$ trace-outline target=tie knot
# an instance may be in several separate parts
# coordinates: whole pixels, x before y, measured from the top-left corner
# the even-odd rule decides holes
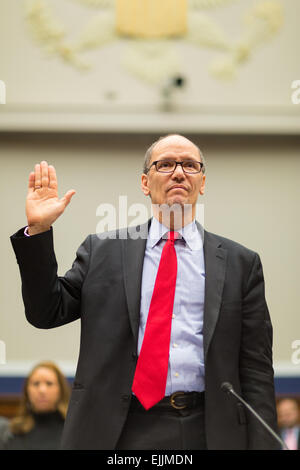
[[[173,241],[173,242],[178,239],[180,235],[179,234],[179,233],[175,231],[171,231],[169,232],[168,232],[167,236],[168,240]]]

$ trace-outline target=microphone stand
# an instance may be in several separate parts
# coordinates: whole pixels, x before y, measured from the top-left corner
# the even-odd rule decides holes
[[[229,394],[231,394],[247,408],[256,418],[267,430],[281,445],[283,447],[287,450],[290,450],[286,444],[273,430],[258,414],[246,401],[237,394],[230,383],[226,382],[224,382],[221,386],[221,390],[228,393]]]

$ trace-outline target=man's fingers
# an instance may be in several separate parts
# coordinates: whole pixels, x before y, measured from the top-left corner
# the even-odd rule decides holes
[[[29,186],[28,186],[30,190],[40,188],[45,188],[50,187],[53,189],[57,189],[57,181],[55,169],[51,164],[49,167],[47,161],[41,161],[41,163],[35,165],[34,172],[31,172],[29,176]]]
[[[28,191],[31,192],[35,191],[34,190],[35,180],[35,173],[33,172],[32,171],[29,175],[28,187]]]
[[[41,182],[41,171],[40,164],[36,164],[35,167],[35,187],[37,187],[37,186],[41,187],[42,183]]]
[[[57,180],[56,171],[53,165],[49,165],[49,186],[52,190],[53,189],[57,190]]]
[[[42,161],[40,165],[41,169],[41,186],[44,188],[49,186],[49,181],[48,168],[48,164],[46,161]]]

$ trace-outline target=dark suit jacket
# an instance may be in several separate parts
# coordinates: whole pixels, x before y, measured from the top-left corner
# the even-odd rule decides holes
[[[76,260],[64,277],[57,277],[57,264],[53,247],[52,230],[28,238],[23,236],[23,229],[11,237],[19,266],[22,280],[22,292],[27,320],[36,327],[47,329],[63,325],[80,318],[81,322],[81,335],[79,359],[63,436],[63,449],[114,449],[120,435],[128,413],[131,397],[131,390],[137,359],[137,346],[140,306],[141,281],[146,238],[133,239],[127,236],[126,230],[118,231],[119,239],[99,239],[97,235],[89,235],[78,250]],[[205,410],[206,434],[208,449],[270,449],[278,447],[275,441],[267,435],[261,424],[256,422],[233,398],[219,389],[222,382],[229,381],[267,422],[272,428],[276,429],[276,416],[272,362],[272,327],[265,299],[263,273],[259,256],[254,252],[232,241],[205,231],[204,238],[204,249],[206,276],[204,320],[205,387],[206,393]],[[142,232],[148,230],[148,223],[140,227]]]

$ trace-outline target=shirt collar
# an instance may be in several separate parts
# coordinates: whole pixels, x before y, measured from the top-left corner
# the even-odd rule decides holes
[[[191,250],[199,250],[203,248],[203,241],[196,224],[194,219],[191,223],[178,230],[177,231],[185,241],[188,246]],[[152,219],[148,236],[147,245],[153,248],[170,229],[162,224],[154,217]]]

